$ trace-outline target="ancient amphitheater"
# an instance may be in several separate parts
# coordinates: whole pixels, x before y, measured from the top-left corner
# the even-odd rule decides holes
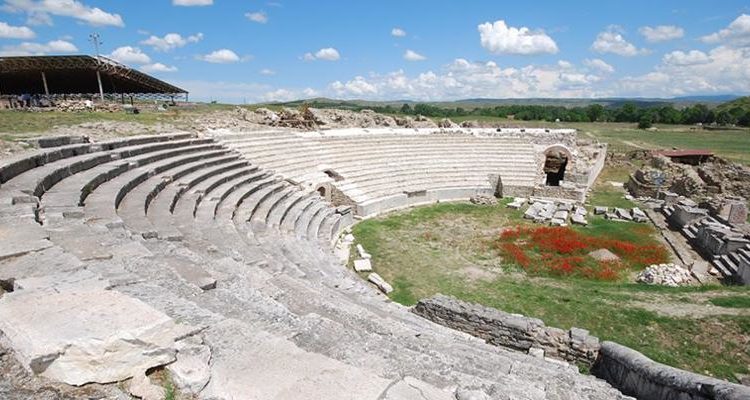
[[[85,398],[127,398],[123,389],[143,398],[158,398],[161,393],[144,375],[147,370],[165,366],[182,392],[208,399],[607,399],[627,398],[604,381],[578,372],[577,367],[508,350],[429,321],[392,302],[340,263],[330,248],[341,232],[358,218],[420,203],[465,199],[477,194],[581,197],[603,165],[605,150],[599,145],[578,146],[574,131],[516,130],[426,130],[362,129],[314,132],[275,131],[245,132],[216,131],[200,137],[189,134],[142,136],[91,143],[67,144],[35,151],[0,163],[0,281],[5,292],[0,299],[0,328],[5,360],[21,366],[0,377],[0,392],[12,399],[33,398],[34,390],[59,382],[69,385],[130,381],[128,385],[93,385]],[[549,186],[545,164],[551,151],[562,158],[563,185]],[[69,386],[51,386],[61,399],[84,395],[63,395]]]

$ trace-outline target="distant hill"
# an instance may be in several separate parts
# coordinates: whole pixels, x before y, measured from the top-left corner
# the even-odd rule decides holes
[[[738,108],[742,109],[746,113],[750,112],[750,95],[745,97],[740,97],[717,106],[717,111],[729,111]]]
[[[416,104],[427,104],[438,107],[447,108],[454,108],[459,107],[467,109],[481,108],[508,105],[528,105],[569,107],[584,107],[594,104],[599,104],[606,107],[618,108],[626,103],[633,103],[643,108],[657,107],[665,105],[673,105],[676,109],[700,103],[713,107],[729,101],[733,101],[741,97],[734,95],[716,95],[714,96],[687,96],[672,98],[604,98],[592,99],[570,98],[520,98],[498,99],[480,98],[451,101],[436,101],[438,102],[405,100],[378,101],[358,100],[341,100],[325,98],[317,98],[277,103],[272,104],[284,106],[295,107],[305,104],[319,108],[333,108],[357,110],[368,107],[384,107],[389,106],[398,108],[405,104],[412,106]]]

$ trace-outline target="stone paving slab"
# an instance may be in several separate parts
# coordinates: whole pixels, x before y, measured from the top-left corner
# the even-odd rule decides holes
[[[171,318],[136,299],[107,288],[109,283],[84,270],[72,273],[20,280],[16,282],[17,290],[0,298],[0,330],[22,364],[34,373],[72,385],[81,385],[92,382],[103,383],[122,381],[139,372],[175,361],[175,341],[190,334],[193,328],[177,324]]]

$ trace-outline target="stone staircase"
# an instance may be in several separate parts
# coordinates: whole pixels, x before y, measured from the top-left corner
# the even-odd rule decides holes
[[[42,317],[26,321],[23,310],[25,299],[47,299],[54,292],[61,302],[80,299],[80,293],[113,293],[141,306],[144,317],[153,315],[160,330],[168,322],[193,328],[170,336],[160,354],[172,367],[192,362],[192,371],[204,371],[201,379],[175,372],[178,382],[194,380],[181,388],[208,399],[287,399],[298,398],[343,399],[454,399],[459,392],[500,399],[618,399],[626,397],[596,378],[579,374],[575,368],[491,346],[482,341],[426,321],[389,300],[338,262],[328,246],[343,228],[351,224],[351,216],[325,202],[318,194],[303,190],[230,147],[211,139],[174,135],[136,137],[47,149],[0,163],[0,282],[15,282],[15,291],[0,296],[0,330],[20,359],[28,361],[24,349],[36,346],[13,328],[14,321],[26,323],[64,350],[72,348],[63,339],[94,345],[86,326],[112,327],[112,336],[123,330],[113,328],[137,320],[126,316],[135,311],[114,300],[111,307],[93,304],[85,324],[66,326],[64,337]],[[30,361],[27,366],[43,377],[55,367],[55,358],[44,358],[51,368]],[[210,350],[210,360],[200,361],[184,348]],[[104,370],[118,359],[96,358]],[[139,352],[138,357],[153,361],[155,350]],[[66,379],[76,371],[74,362],[62,375]],[[78,311],[62,308],[59,320]],[[141,342],[132,338],[119,342],[131,347]]]
[[[745,245],[722,253],[716,253],[704,247],[699,238],[700,232],[713,227],[728,228],[725,224],[715,218],[710,216],[706,216],[692,221],[681,227],[680,231],[694,248],[711,263],[711,264],[719,273],[721,278],[729,282],[743,282],[743,274],[750,274],[750,244]],[[675,205],[671,205],[663,208],[664,215],[668,218],[675,212]]]

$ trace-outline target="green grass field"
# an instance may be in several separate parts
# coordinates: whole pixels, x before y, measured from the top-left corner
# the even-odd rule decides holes
[[[638,130],[635,123],[577,123],[509,120],[503,118],[470,116],[455,118],[454,122],[462,122],[466,120],[477,120],[483,122],[501,124],[511,126],[518,126],[552,128],[574,128],[579,130],[583,137],[589,137],[609,144],[610,151],[619,153],[639,149],[670,149],[674,147],[685,149],[708,149],[713,151],[718,155],[733,161],[750,165],[750,129],[705,130],[687,125],[671,125],[657,124],[654,131]]]
[[[419,299],[441,293],[515,313],[541,318],[549,325],[566,329],[575,326],[587,329],[604,340],[612,340],[637,349],[655,360],[678,367],[731,380],[734,372],[747,373],[750,359],[750,313],[703,316],[699,318],[670,316],[657,313],[653,309],[682,310],[700,309],[714,300],[725,303],[721,307],[733,307],[750,297],[748,288],[711,286],[672,289],[619,282],[603,282],[572,278],[536,277],[528,275],[501,260],[491,244],[504,227],[525,224],[520,212],[502,206],[478,206],[462,203],[444,203],[390,214],[361,222],[353,228],[355,237],[372,255],[374,270],[394,285],[393,300],[405,305],[415,304]],[[576,229],[602,236],[642,242],[655,242],[653,229],[648,225],[610,221],[592,218],[592,225]]]

